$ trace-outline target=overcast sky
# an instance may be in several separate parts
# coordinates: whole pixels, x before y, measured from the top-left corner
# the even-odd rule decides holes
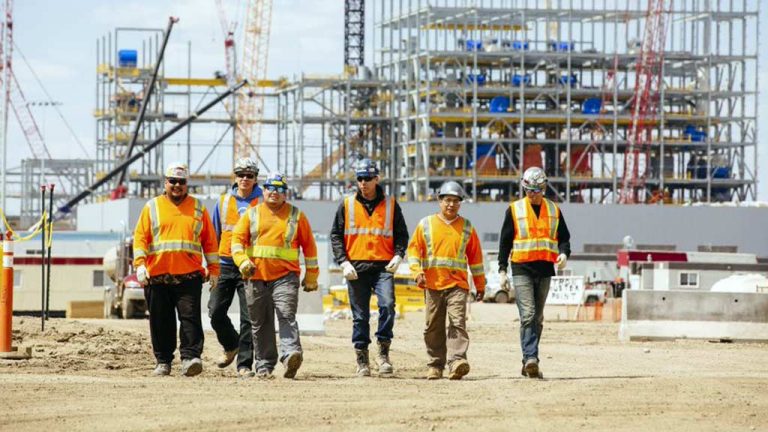
[[[90,158],[95,154],[95,122],[93,116],[95,96],[96,39],[118,27],[166,27],[168,15],[179,16],[181,21],[174,27],[166,58],[166,75],[186,75],[186,42],[191,41],[193,49],[193,77],[211,77],[214,71],[224,69],[223,36],[214,0],[80,0],[64,1],[24,0],[15,2],[14,19],[15,42],[43,82],[54,100],[63,104],[59,107],[84,145]],[[295,76],[302,72],[332,74],[341,73],[343,60],[343,0],[274,0],[271,40],[269,50],[269,77]],[[53,156],[60,158],[85,156],[52,107],[33,106],[33,110]],[[768,115],[768,44],[763,43],[760,49],[760,127],[759,200],[768,200]],[[17,52],[14,56],[14,70],[29,101],[42,101],[47,99]],[[9,167],[18,167],[21,159],[31,155],[21,135],[19,126],[11,114],[9,118]],[[231,17],[239,15],[234,9],[243,1],[226,1]],[[768,6],[761,9],[761,25],[768,25]]]

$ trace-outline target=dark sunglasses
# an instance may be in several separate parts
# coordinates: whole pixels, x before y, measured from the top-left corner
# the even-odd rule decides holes
[[[270,185],[265,185],[264,188],[266,191],[271,192],[277,191],[279,193],[284,193],[286,192],[286,188],[285,187],[281,187]]]
[[[369,182],[373,180],[373,177],[364,177],[360,176],[362,177],[357,177],[357,182]]]
[[[526,193],[538,194],[543,192],[543,189],[524,189]]]
[[[256,176],[254,174],[248,173],[236,173],[236,177],[240,178],[253,180]]]
[[[166,178],[167,182],[172,185],[182,185],[182,186],[187,184],[187,180],[186,179],[172,178]]]

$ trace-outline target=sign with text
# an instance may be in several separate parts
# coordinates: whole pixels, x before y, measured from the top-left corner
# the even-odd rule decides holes
[[[548,304],[571,305],[577,305],[582,303],[585,289],[584,276],[556,276],[551,278],[550,287],[546,302]]]

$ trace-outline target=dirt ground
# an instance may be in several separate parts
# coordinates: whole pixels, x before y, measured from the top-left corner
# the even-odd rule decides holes
[[[424,379],[426,355],[421,336],[424,314],[413,311],[397,322],[392,354],[396,378],[354,378],[354,354],[350,344],[351,320],[327,321],[325,336],[302,336],[306,360],[295,381],[279,378],[269,381],[236,379],[234,367],[219,371],[212,362],[220,350],[213,333],[206,333],[203,374],[193,378],[180,377],[178,359],[171,377],[151,377],[152,360],[147,321],[51,319],[41,334],[39,318],[13,318],[17,342],[34,347],[31,361],[0,361],[0,431],[105,430],[222,430],[226,429],[339,431],[366,430],[478,430],[572,431],[577,430],[660,431],[768,431],[768,344],[727,344],[688,340],[682,341],[621,343],[617,338],[618,324],[547,322],[541,347],[544,381],[521,378],[517,315],[514,305],[473,305],[470,327],[470,373],[463,381],[428,381]]]

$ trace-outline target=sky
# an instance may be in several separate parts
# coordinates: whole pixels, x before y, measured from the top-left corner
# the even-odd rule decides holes
[[[192,68],[195,77],[211,77],[216,70],[224,70],[223,33],[218,17],[215,0],[77,0],[65,1],[24,0],[14,2],[14,38],[18,49],[14,56],[14,69],[28,101],[35,102],[48,100],[23,61],[19,52],[26,58],[71,126],[85,150],[66,128],[53,107],[33,105],[32,109],[54,158],[93,158],[95,153],[95,122],[93,116],[95,96],[96,39],[120,27],[146,27],[165,28],[169,15],[181,18],[174,28],[166,54],[166,75],[186,76],[186,44],[191,41],[193,51]],[[339,74],[343,69],[343,0],[273,0],[272,27],[269,50],[268,77],[296,77],[302,72],[321,74]],[[759,105],[759,174],[758,200],[768,200],[768,133],[768,44],[762,43],[759,55],[760,96]],[[9,144],[8,167],[18,167],[22,158],[28,158],[30,154],[17,123],[11,114],[9,118]],[[237,5],[246,1],[224,0],[230,18],[238,16]],[[763,5],[760,18],[762,26],[768,24],[768,5]],[[370,60],[372,50],[369,44],[365,51]]]

